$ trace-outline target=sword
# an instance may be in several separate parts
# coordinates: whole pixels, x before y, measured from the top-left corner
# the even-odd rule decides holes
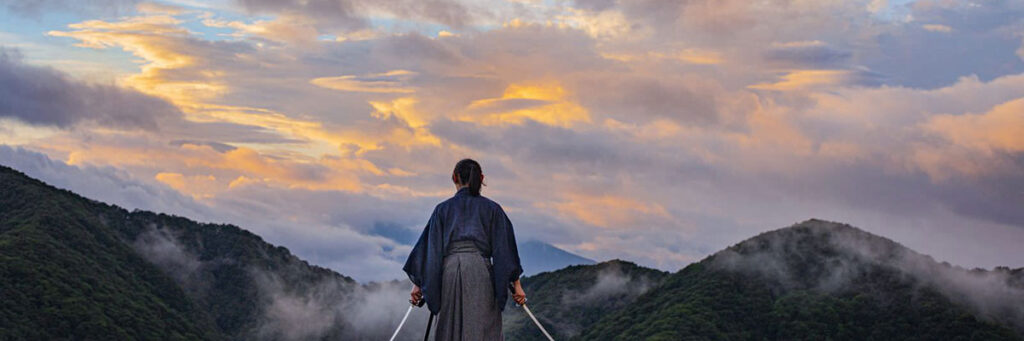
[[[390,339],[390,341],[394,341],[410,314],[414,306],[410,305],[400,323]]]
[[[411,300],[409,301],[411,305],[407,310],[400,323],[390,339],[390,341],[394,341],[397,336],[407,320],[411,312],[414,307],[420,307],[424,305],[425,301],[424,299],[420,299],[418,302]],[[429,332],[429,325],[428,327],[428,334]],[[431,319],[433,316],[431,314]]]
[[[525,303],[521,305],[521,306],[535,324],[542,332],[547,338],[550,341],[554,341],[554,340],[551,336],[546,330],[540,323]]]

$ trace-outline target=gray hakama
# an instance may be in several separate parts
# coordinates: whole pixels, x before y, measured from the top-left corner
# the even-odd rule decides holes
[[[492,340],[503,340],[501,313],[494,297],[494,289],[491,271],[491,263],[471,241],[457,241],[450,244],[443,262],[442,282],[440,299],[441,305],[437,318],[437,326],[435,340],[440,341],[458,340],[463,341]]]

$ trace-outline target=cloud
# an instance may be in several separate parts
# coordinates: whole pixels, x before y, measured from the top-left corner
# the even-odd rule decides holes
[[[196,255],[190,253],[182,247],[177,236],[167,228],[159,228],[155,226],[149,226],[140,233],[132,243],[132,247],[147,260],[161,268],[164,272],[191,291],[202,290],[208,287],[211,283],[204,281],[208,278],[198,279],[192,276],[200,275],[198,272],[203,264]]]
[[[348,75],[332,77],[326,77],[314,78],[310,82],[315,85],[326,88],[342,91],[377,93],[412,93],[416,90],[401,85],[403,79],[415,75],[414,72],[403,70],[393,70],[383,73],[373,74],[364,76]]]
[[[205,8],[203,12],[156,11],[41,29],[72,52],[138,59],[138,65],[104,57],[104,61],[133,71],[110,89],[156,97],[178,109],[177,120],[156,120],[157,131],[85,119],[44,134],[18,126],[5,131],[2,138],[79,167],[109,168],[217,210],[217,220],[234,222],[293,249],[299,255],[362,279],[402,278],[396,268],[408,246],[380,235],[380,223],[415,231],[435,202],[452,193],[448,178],[453,163],[466,156],[482,160],[490,186],[484,191],[507,207],[519,233],[548,241],[595,259],[624,258],[671,271],[747,235],[815,214],[871,226],[923,251],[964,264],[991,266],[1019,258],[1014,242],[1021,241],[1020,151],[1013,136],[1015,102],[1022,92],[1018,4],[996,1],[972,7],[941,1],[888,6],[877,1],[832,2],[646,1],[451,3],[432,12],[411,12],[438,3],[376,2],[238,2],[239,8]],[[946,25],[951,32],[930,32],[922,25]]]
[[[819,41],[815,43],[804,44],[791,42],[775,45],[765,53],[765,57],[768,61],[782,65],[802,67],[826,67],[845,64],[852,56],[852,52],[840,50],[825,45]]]
[[[781,80],[777,82],[768,84],[759,84],[751,85],[750,88],[754,89],[788,91],[789,90],[801,90],[814,87],[836,85],[847,83],[850,78],[850,72],[843,70],[798,70],[783,75]]]
[[[461,2],[452,0],[438,0],[420,1],[398,0],[377,1],[347,0],[336,1],[328,0],[298,1],[250,0],[237,0],[238,4],[251,13],[258,14],[279,14],[304,16],[312,19],[322,28],[358,29],[369,25],[366,17],[378,14],[384,14],[402,19],[419,20],[460,28],[476,21],[479,15],[488,15],[480,12],[486,7],[480,7],[471,9]]]
[[[992,1],[970,5],[966,3],[933,1],[916,1],[910,7],[912,22],[877,35],[878,51],[863,63],[873,70],[889,76],[889,84],[928,88],[942,87],[954,83],[961,77],[975,75],[983,80],[990,80],[1003,75],[1024,72],[1024,63],[1013,54],[1020,38],[1012,32],[1021,32],[1019,19],[1024,13],[1024,7],[1013,1]]]
[[[577,291],[568,291],[563,295],[562,300],[565,304],[574,305],[584,305],[589,303],[605,301],[611,298],[623,296],[637,296],[647,291],[656,283],[647,277],[637,276],[630,276],[622,272],[618,265],[615,265],[601,270],[597,275],[596,281],[591,285],[583,290]]]
[[[889,240],[868,234],[850,227],[822,221],[802,222],[802,230],[786,230],[772,231],[715,254],[710,265],[717,268],[760,275],[773,280],[772,285],[780,285],[786,289],[822,290],[828,292],[841,292],[860,287],[869,290],[874,283],[864,282],[863,278],[873,278],[874,274],[892,271],[914,288],[928,288],[937,291],[951,301],[965,306],[984,318],[1010,324],[1020,328],[1024,326],[1024,287],[1013,285],[1014,279],[1006,268],[991,271],[977,270],[969,271],[962,268],[936,262],[930,257],[917,253]],[[794,261],[796,255],[807,256],[807,251],[818,257],[811,262],[829,265],[825,267],[808,266]]]
[[[949,33],[953,31],[954,30],[950,27],[945,25],[937,24],[926,24],[921,26],[923,28],[928,31],[944,33]]]
[[[87,1],[69,0],[49,0],[45,1],[27,0],[11,0],[5,2],[5,7],[12,12],[24,15],[38,17],[42,16],[44,12],[53,10],[83,13],[104,13],[119,14],[128,11],[138,0],[91,0]]]
[[[562,86],[556,84],[510,84],[500,98],[490,98],[477,100],[468,105],[466,114],[455,116],[457,120],[476,122],[485,125],[508,124],[520,124],[525,120],[530,120],[554,126],[568,127],[580,122],[590,122],[590,117],[586,110],[573,102]]]
[[[115,204],[128,209],[138,209],[151,210],[192,217],[201,220],[207,219],[212,216],[212,211],[173,190],[135,178],[130,173],[111,167],[71,166],[59,161],[55,161],[43,154],[22,148],[5,145],[0,145],[0,163],[57,187],[70,190],[95,200]]]
[[[949,114],[933,116],[926,124],[925,129],[933,131],[944,136],[956,145],[986,153],[997,153],[1001,152],[1014,153],[1024,152],[1024,114],[1024,96],[993,107],[989,112],[978,114],[953,115]]]
[[[0,51],[0,83],[6,90],[0,97],[0,115],[17,118],[31,124],[50,125],[66,128],[82,122],[94,122],[101,125],[123,128],[138,128],[150,130],[158,129],[158,122],[178,118],[183,114],[174,106],[164,101],[135,91],[123,89],[112,85],[98,85],[85,84],[68,79],[63,73],[49,68],[33,66],[24,63],[16,51],[4,49]]]
[[[656,224],[653,220],[666,219],[670,220],[672,218],[663,206],[656,203],[644,203],[632,199],[605,195],[599,196],[569,195],[564,201],[551,204],[556,210],[563,214],[592,225],[607,228],[618,228],[637,229]]]
[[[346,277],[320,272],[311,277],[303,262],[291,264],[271,271],[246,265],[238,269],[254,281],[251,298],[256,318],[241,327],[240,337],[254,339],[304,340],[326,338],[369,339],[385,338],[389,336],[408,306],[407,299],[410,286],[404,282],[394,281],[359,284]],[[195,252],[184,246],[181,237],[171,228],[156,225],[146,227],[131,244],[144,258],[158,266],[187,290],[192,296],[200,298],[208,296],[213,282],[212,271],[234,266],[235,260],[218,258],[201,260]],[[422,325],[429,314],[418,308],[406,323],[410,325]],[[422,337],[422,332],[415,328],[405,328],[401,340],[409,340]]]

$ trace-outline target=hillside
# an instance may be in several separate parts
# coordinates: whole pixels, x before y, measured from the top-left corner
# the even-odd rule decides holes
[[[762,234],[719,252],[666,278],[662,285],[649,291],[627,307],[605,317],[580,336],[579,340],[712,340],[717,339],[748,340],[1021,340],[1024,323],[1024,291],[1022,270],[999,269],[995,271],[967,270],[940,263],[891,241],[843,224],[812,220],[791,227]]]
[[[406,309],[409,284],[404,280],[362,285],[345,276],[311,264],[237,226],[199,223],[180,217],[121,208],[97,202],[37,181],[9,168],[0,166],[0,305],[0,340],[46,339],[275,340],[386,340]],[[578,265],[522,278],[533,311],[558,339],[597,340],[796,340],[800,339],[867,340],[913,339],[1022,340],[1024,333],[1024,269],[968,270],[935,261],[887,239],[841,224],[814,220],[758,235],[671,274],[617,260],[590,265]],[[503,316],[508,340],[541,340],[541,335],[518,307],[510,305]],[[399,339],[421,340],[427,313],[416,309]]]
[[[629,304],[647,290],[658,285],[669,273],[639,266],[633,263],[619,260],[614,260],[592,265],[570,266],[560,270],[522,278],[522,284],[529,297],[528,304],[548,330],[558,339],[568,339],[587,329],[604,316]],[[504,329],[507,340],[547,340],[521,309],[510,303],[504,314]]]
[[[124,339],[233,340],[268,339],[292,340],[309,339],[385,339],[404,311],[407,284],[397,282],[361,285],[349,278],[298,259],[285,248],[272,246],[256,235],[232,225],[203,224],[179,217],[143,211],[131,212],[46,185],[9,168],[0,166],[0,265],[0,339]],[[421,338],[418,328],[402,335],[407,339]]]
[[[116,216],[116,209],[55,189],[7,168],[0,169],[0,245],[0,339],[54,339],[65,338],[88,339],[112,338],[119,339],[143,339],[214,340],[224,338],[204,309],[189,300],[181,300],[185,293],[173,280],[157,267],[137,255],[117,229],[101,228],[103,220]]]

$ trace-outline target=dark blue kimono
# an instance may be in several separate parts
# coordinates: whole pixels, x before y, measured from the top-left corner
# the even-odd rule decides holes
[[[440,309],[443,257],[450,242],[464,240],[473,241],[485,256],[491,258],[493,264],[492,271],[494,297],[498,306],[503,310],[507,299],[510,283],[518,279],[523,272],[520,262],[512,224],[499,204],[485,197],[472,195],[467,188],[460,188],[454,196],[438,204],[435,209],[403,268],[412,282],[421,288],[425,302],[432,313],[437,314]]]

